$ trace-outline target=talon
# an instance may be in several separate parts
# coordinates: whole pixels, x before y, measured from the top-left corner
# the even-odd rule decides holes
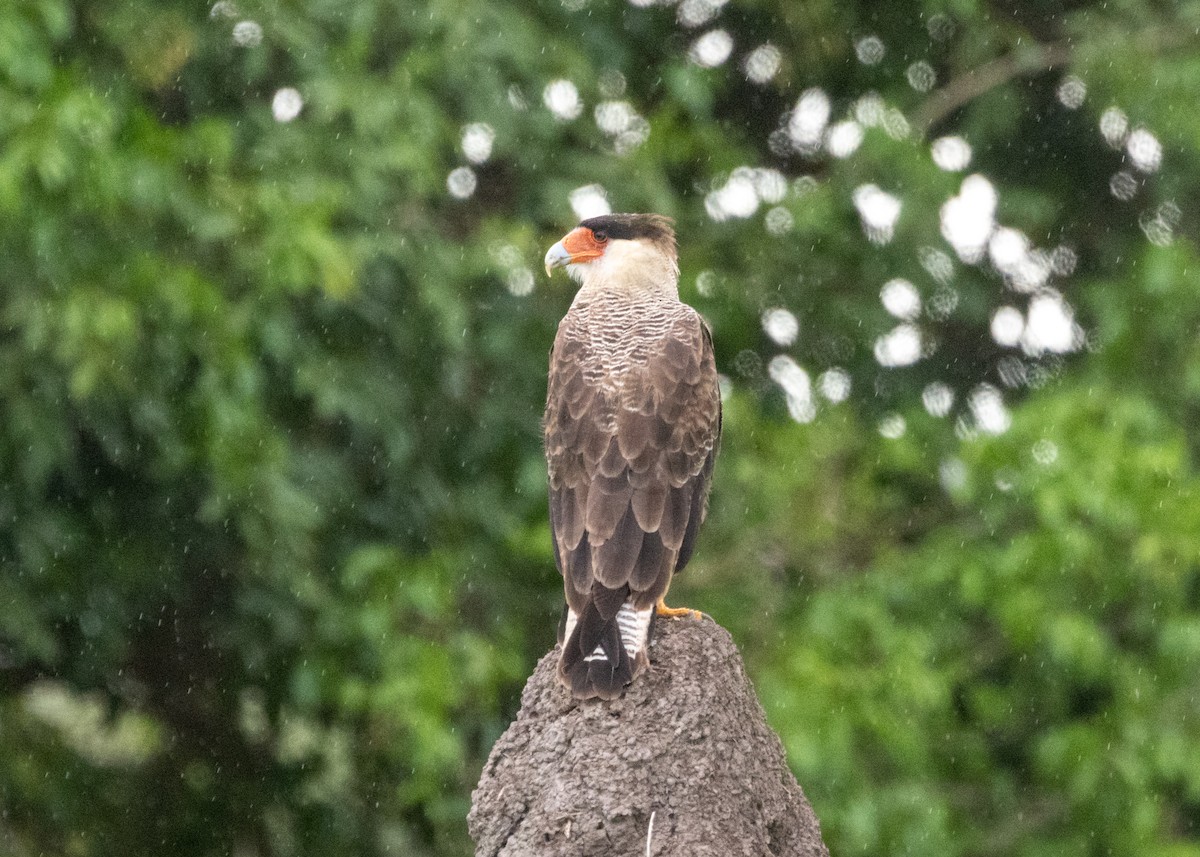
[[[673,608],[666,605],[664,599],[660,599],[656,604],[656,615],[660,617],[666,617],[677,618],[685,616],[690,616],[696,620],[700,620],[704,614],[700,611],[689,608]]]

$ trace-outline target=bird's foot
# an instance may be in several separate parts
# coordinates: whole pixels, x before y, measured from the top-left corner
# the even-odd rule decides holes
[[[679,617],[690,616],[694,619],[699,620],[705,615],[700,611],[688,608],[675,608],[669,607],[665,604],[665,600],[660,599],[656,605],[656,615],[660,617],[681,618]]]

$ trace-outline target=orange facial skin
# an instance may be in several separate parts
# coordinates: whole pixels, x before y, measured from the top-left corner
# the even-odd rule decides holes
[[[562,246],[570,255],[570,260],[572,264],[586,263],[603,255],[607,237],[603,240],[598,240],[592,231],[585,227],[577,227],[565,236],[561,242]]]

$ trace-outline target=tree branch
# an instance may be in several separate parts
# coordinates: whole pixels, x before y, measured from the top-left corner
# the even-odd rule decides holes
[[[994,88],[1020,76],[1040,73],[1067,64],[1073,54],[1073,46],[1066,41],[1025,47],[966,72],[936,91],[917,108],[912,117],[913,124],[922,136],[951,113]]]

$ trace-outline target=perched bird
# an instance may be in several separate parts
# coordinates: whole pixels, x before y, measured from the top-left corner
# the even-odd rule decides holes
[[[697,611],[667,608],[664,601],[672,576],[686,566],[707,511],[710,484],[721,428],[721,404],[711,336],[700,314],[679,299],[676,240],[670,219],[654,214],[614,214],[587,219],[550,248],[545,257],[547,275],[560,266],[580,285],[571,307],[559,325],[550,358],[547,401],[543,424],[549,481],[549,507],[555,561],[564,581],[566,605],[559,631],[559,677],[577,698],[616,698],[649,664],[648,647],[655,616],[700,615]]]

